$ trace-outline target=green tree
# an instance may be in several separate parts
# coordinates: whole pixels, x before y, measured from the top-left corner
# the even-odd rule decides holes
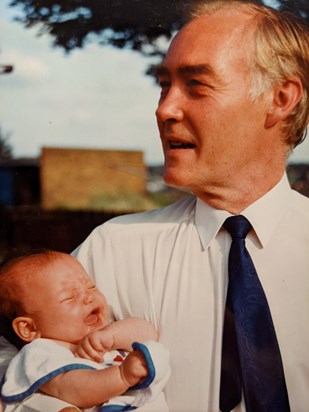
[[[181,13],[179,9],[180,1],[176,0],[53,0],[11,0],[10,6],[19,9],[19,17],[15,18],[27,27],[38,26],[38,34],[47,33],[51,35],[54,46],[59,46],[67,51],[82,47],[89,42],[95,41],[103,45],[110,45],[120,48],[129,48],[140,52],[146,55],[162,55],[159,39],[162,37],[169,38],[174,30],[178,29],[181,23]]]
[[[89,42],[96,41],[103,45],[110,45],[120,48],[129,48],[150,56],[160,56],[165,52],[161,45],[161,38],[170,38],[173,32],[179,28],[183,22],[183,12],[185,1],[187,4],[196,2],[198,0],[39,0],[11,0],[10,5],[20,12],[17,19],[27,27],[38,26],[38,33],[49,33],[52,38],[53,45],[58,46],[69,52],[76,48],[80,48]],[[273,0],[274,4],[278,4],[279,8],[293,11],[309,18],[309,0]],[[271,4],[271,0],[264,0],[265,4]],[[256,0],[261,3],[263,0]]]

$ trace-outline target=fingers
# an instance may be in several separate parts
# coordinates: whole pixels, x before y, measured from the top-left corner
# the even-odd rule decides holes
[[[97,362],[102,362],[104,354],[106,353],[106,351],[99,342],[91,340],[87,337],[81,341],[76,350],[75,354],[80,357],[83,358],[96,361]]]
[[[132,386],[140,382],[140,380],[148,375],[148,371],[146,362],[143,355],[140,351],[136,350],[137,351],[130,352],[126,358],[121,366],[122,377],[126,383],[130,386]]]

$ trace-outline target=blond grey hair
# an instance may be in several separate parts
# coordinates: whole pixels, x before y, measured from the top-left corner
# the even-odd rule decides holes
[[[301,99],[288,116],[282,128],[283,136],[290,151],[304,140],[309,118],[309,27],[301,18],[289,12],[279,11],[252,1],[240,0],[207,0],[199,2],[190,8],[189,16],[190,20],[213,13],[223,8],[234,9],[242,9],[247,12],[253,13],[254,19],[254,42],[250,57],[251,62],[250,79],[251,88],[250,93],[253,100],[257,98],[270,87],[283,83],[289,78],[296,76],[301,80],[303,90]]]

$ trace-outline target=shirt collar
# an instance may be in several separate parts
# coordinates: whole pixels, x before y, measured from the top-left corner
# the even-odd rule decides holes
[[[282,178],[276,186],[247,208],[241,212],[250,222],[263,248],[270,239],[276,227],[285,213],[289,203],[288,200],[292,192],[286,174],[284,174]],[[210,206],[201,200],[197,199],[195,218],[195,222],[203,248],[206,250],[221,228],[226,218],[232,215],[228,211],[215,209]]]
[[[215,209],[210,206],[198,198],[196,203],[195,220],[195,224],[204,250],[206,250],[221,228],[223,224],[227,217],[232,216],[229,212],[222,210]]]

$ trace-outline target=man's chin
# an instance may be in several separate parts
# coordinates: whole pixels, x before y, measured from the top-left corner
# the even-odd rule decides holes
[[[165,184],[168,186],[183,190],[190,191],[190,187],[188,187],[187,179],[180,174],[180,173],[175,170],[170,170],[168,167],[164,172],[163,177]]]

